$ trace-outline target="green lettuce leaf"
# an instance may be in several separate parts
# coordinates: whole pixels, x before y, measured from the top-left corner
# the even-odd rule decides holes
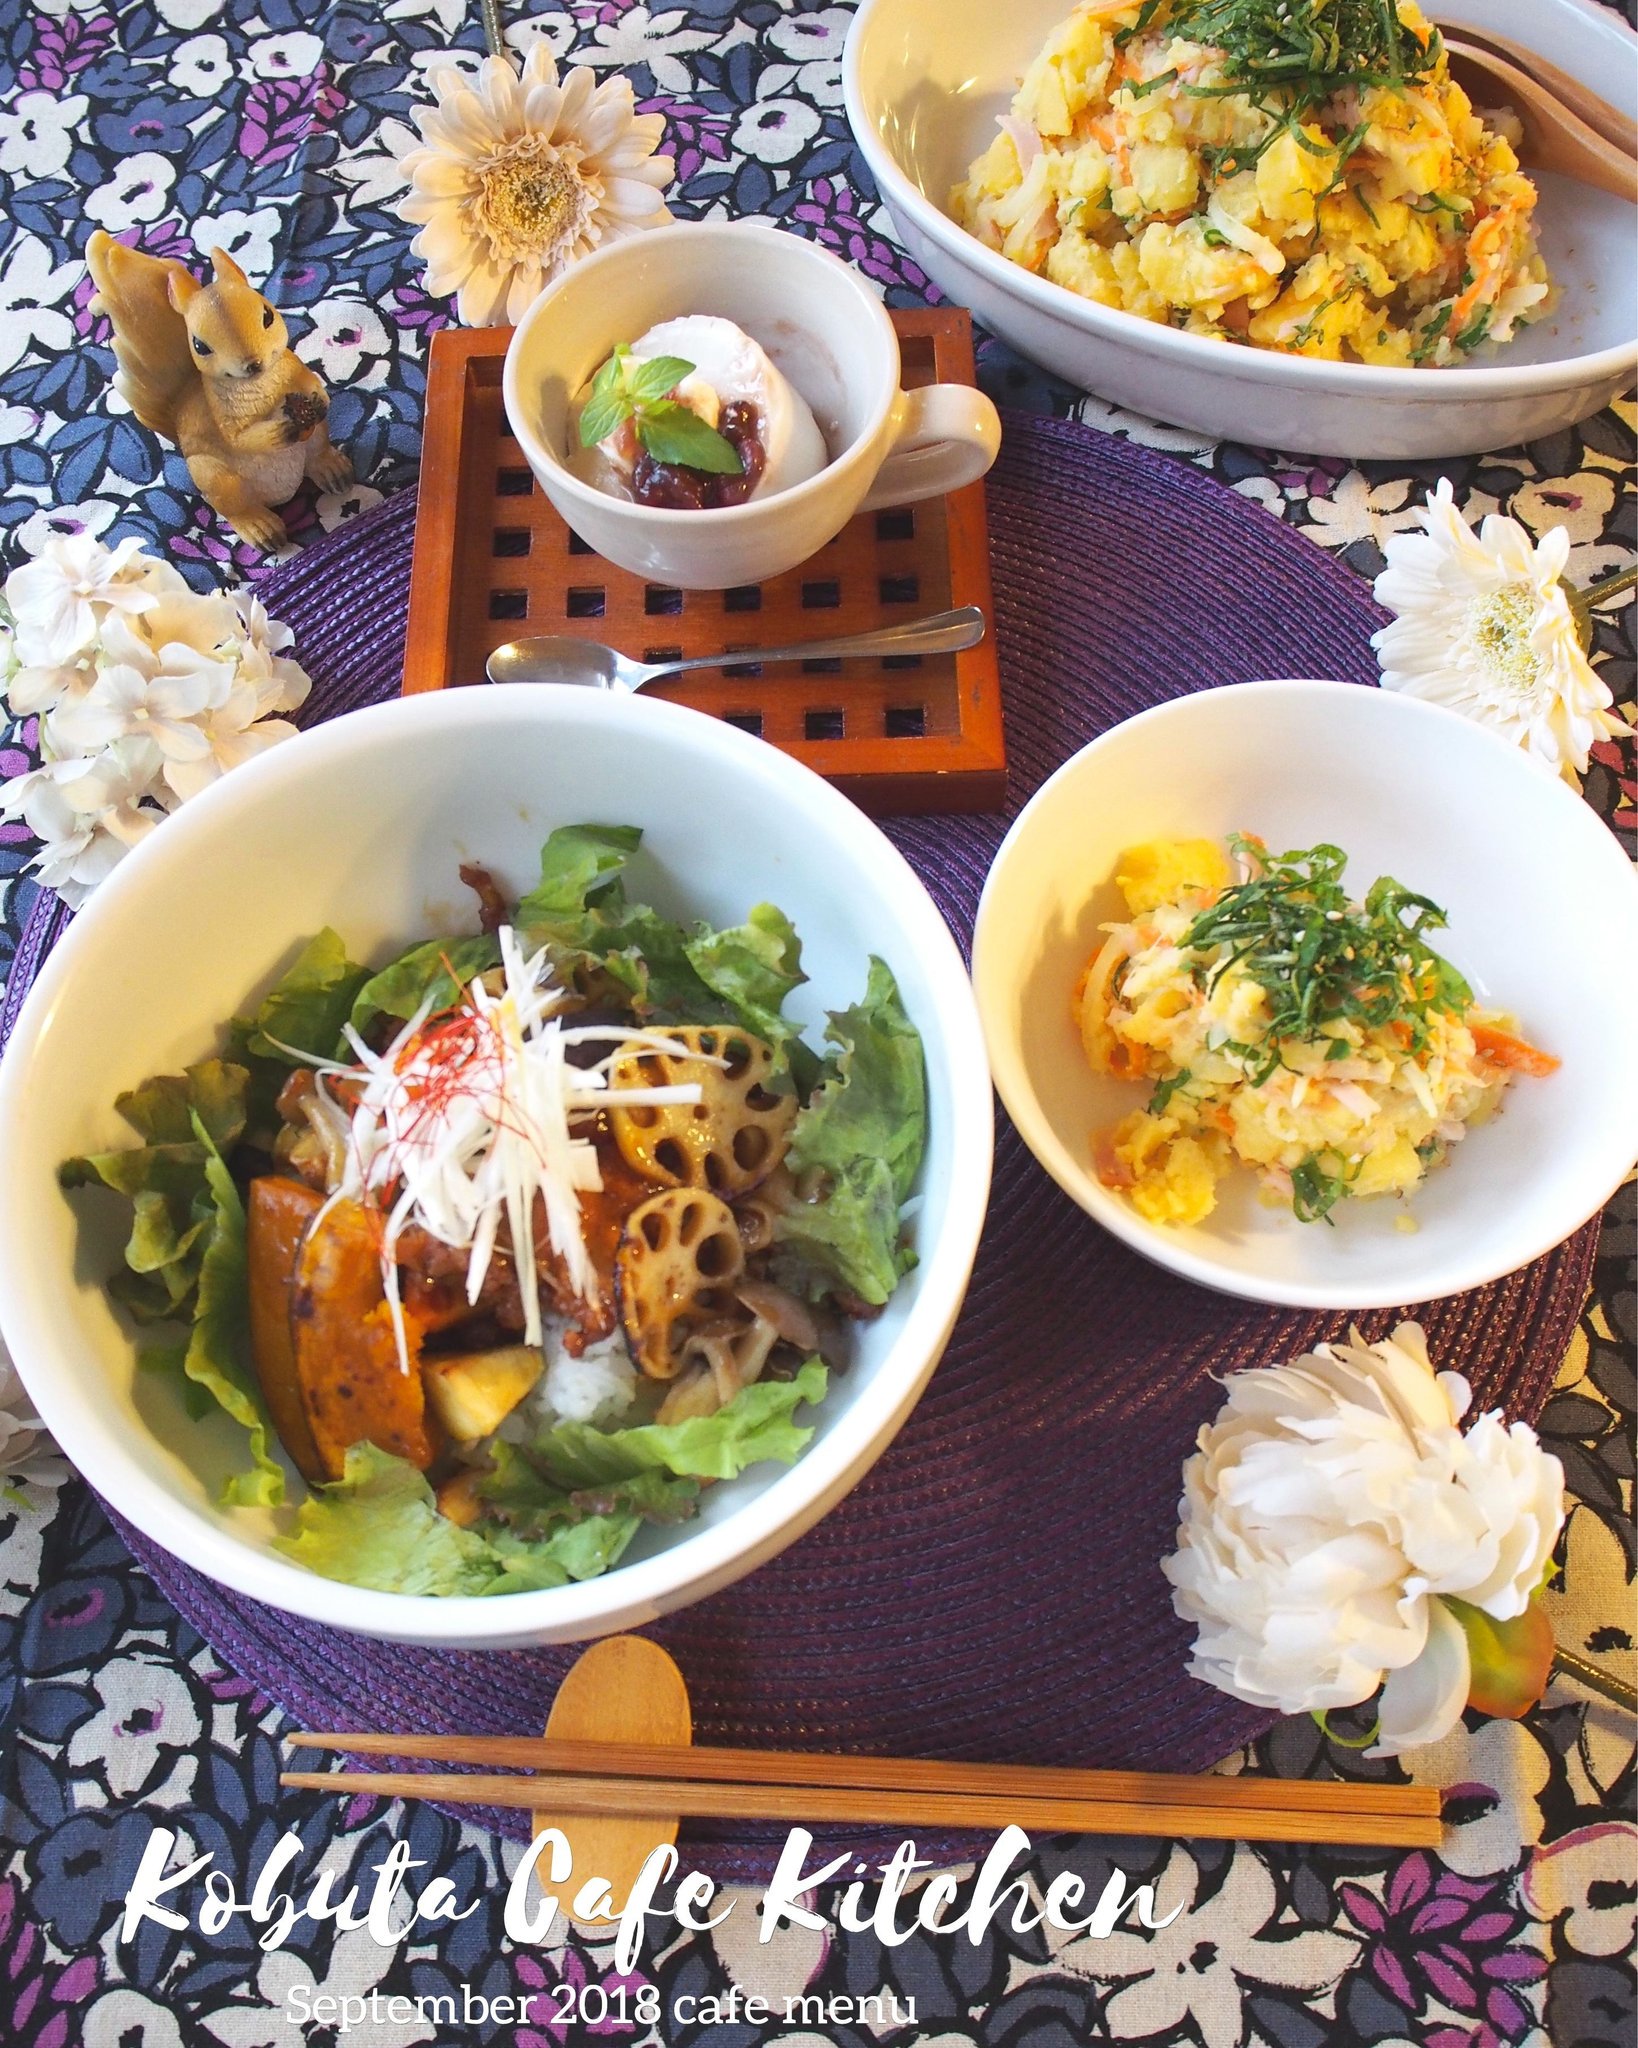
[[[193,1300],[216,1206],[207,1171],[210,1156],[228,1151],[245,1130],[248,1075],[242,1066],[214,1059],[189,1067],[183,1075],[157,1076],[116,1099],[119,1112],[148,1144],[69,1159],[58,1170],[64,1188],[101,1184],[132,1201],[132,1230],[125,1249],[126,1270],[110,1282],[111,1290],[140,1321],[186,1316]]]
[[[554,942],[554,927],[570,925],[585,916],[593,900],[617,884],[643,835],[638,827],[585,824],[554,829],[542,850],[540,881],[517,903],[516,926],[533,947]]]
[[[628,901],[624,873],[642,838],[636,827],[578,825],[555,830],[543,848],[540,883],[518,902],[517,927],[530,947],[545,946],[560,977],[574,981],[587,995],[613,995],[645,1022],[739,1023],[785,1053],[797,1046],[797,1028],[781,1014],[784,999],[803,979],[799,940],[788,919],[772,905],[757,905],[743,925],[718,932],[701,923],[689,929],[645,904]]]
[[[242,1066],[214,1058],[192,1065],[181,1075],[157,1076],[116,1098],[115,1108],[148,1145],[192,1145],[194,1117],[198,1117],[212,1143],[225,1148],[235,1143],[245,1127],[246,1073]]]
[[[370,969],[352,961],[340,936],[327,927],[313,937],[249,1019],[235,1021],[238,1044],[247,1058],[271,1061],[283,1067],[307,1064],[308,1059],[332,1059],[345,1050],[341,1034],[360,992],[371,979]]]
[[[744,1389],[716,1414],[667,1425],[654,1423],[605,1432],[583,1423],[561,1422],[528,1446],[530,1457],[548,1480],[569,1493],[614,1486],[649,1473],[670,1473],[679,1477],[729,1479],[754,1462],[770,1459],[790,1465],[812,1437],[812,1429],[794,1423],[794,1410],[804,1402],[816,1404],[823,1399],[829,1375],[821,1359],[809,1358],[790,1381],[760,1381]]]
[[[724,1022],[727,1014],[688,962],[684,928],[645,905],[628,903],[622,876],[643,835],[637,828],[589,824],[557,828],[542,849],[540,882],[518,902],[517,928],[530,948],[545,947],[557,974],[592,996],[614,996],[643,1019],[664,1014],[674,1021]]]
[[[183,1373],[249,1432],[252,1470],[227,1481],[221,1498],[226,1505],[278,1505],[284,1498],[285,1474],[271,1450],[271,1427],[249,1361],[249,1317],[245,1214],[238,1191],[218,1150],[196,1117],[195,1131],[206,1153],[205,1174],[211,1207],[199,1272],[193,1324],[183,1360]]]
[[[783,1211],[774,1225],[780,1275],[810,1295],[838,1289],[874,1306],[885,1303],[914,1256],[901,1245],[900,1207],[911,1190],[925,1150],[927,1114],[924,1053],[919,1035],[903,1009],[896,982],[883,961],[872,958],[864,1000],[831,1016],[825,1033],[832,1050],[821,1079],[795,1121],[787,1162],[796,1176],[815,1175],[820,1186],[816,1198]]]
[[[343,1478],[333,1484],[314,1489],[299,1508],[295,1535],[273,1539],[278,1550],[321,1576],[382,1591],[445,1596],[482,1593],[502,1570],[488,1542],[437,1513],[430,1485],[412,1464],[365,1442],[348,1450]],[[566,1583],[566,1573],[551,1582]]]
[[[583,1515],[538,1539],[527,1539],[499,1521],[464,1529],[438,1513],[430,1484],[413,1465],[368,1443],[349,1449],[343,1479],[315,1490],[298,1510],[296,1534],[274,1540],[284,1554],[320,1575],[377,1590],[410,1594],[487,1596],[558,1586],[601,1574],[618,1561],[643,1522],[637,1511]]]
[[[798,1027],[783,1015],[784,1000],[808,978],[801,968],[801,943],[789,919],[772,904],[755,905],[743,925],[719,931],[699,925],[685,947],[687,961],[704,985],[725,1004],[743,1027],[766,1040],[779,1053],[786,1053],[798,1036]]]
[[[478,1492],[491,1513],[516,1536],[539,1537],[587,1520],[633,1515],[638,1519],[671,1525],[691,1518],[696,1511],[700,1486],[695,1479],[651,1469],[603,1486],[574,1491],[552,1483],[519,1447],[503,1439],[491,1446],[492,1468],[479,1483]]]
[[[457,939],[434,939],[420,943],[363,982],[352,1001],[350,1023],[361,1032],[379,1015],[407,1021],[431,994],[433,1012],[455,1004],[467,983],[500,962],[499,940],[491,933],[480,933]]]

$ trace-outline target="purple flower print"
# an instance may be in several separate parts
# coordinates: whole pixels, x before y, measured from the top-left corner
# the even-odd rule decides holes
[[[34,41],[18,75],[18,91],[42,90],[60,93],[74,76],[104,55],[114,40],[116,25],[113,16],[102,14],[87,18],[68,12],[60,21],[40,13],[35,16]]]
[[[532,2002],[531,2013],[540,2017],[536,2023],[523,2026],[516,2035],[516,2048],[562,2048],[575,2022],[547,2016],[559,2003],[551,1995],[559,1982],[573,1987],[577,1994],[595,1980],[607,1996],[608,2004],[605,2016],[594,2022],[588,2018],[579,2024],[587,2035],[594,2038],[625,2037],[646,2032],[647,2026],[635,2017],[639,1996],[653,1981],[640,1974],[620,1974],[610,1971],[594,1979],[579,1949],[570,1946],[564,1952],[555,1976],[550,1978],[539,1960],[527,1950],[518,1956],[515,1975],[521,1992],[540,1995]]]
[[[333,122],[346,105],[344,96],[331,83],[329,67],[321,62],[311,74],[300,78],[259,80],[250,88],[244,104],[239,137],[240,152],[252,162],[272,167],[293,155],[308,138]]]
[[[1434,2001],[1470,2021],[1468,2026],[1443,2026],[1425,2037],[1430,2048],[1513,2048],[1537,2023],[1537,2017],[1519,1991],[1547,1975],[1547,1959],[1535,1950],[1513,1944],[1527,1918],[1508,1896],[1512,1876],[1474,1881],[1440,1866],[1424,1852],[1405,1857],[1390,1873],[1382,1902],[1355,1884],[1342,1884],[1338,1894],[1350,1919],[1370,1937],[1364,1958],[1366,1966],[1392,1998],[1409,2012],[1420,2013]]]
[[[49,1961],[40,1927],[22,1915],[19,1888],[15,1878],[0,1881],[0,2001],[8,2004],[11,2028],[6,2037],[12,2048],[70,2048],[79,2038],[78,2011],[99,1989],[100,1958],[90,1953],[56,1965]]]
[[[396,287],[391,295],[397,327],[427,336],[451,324],[450,306],[447,300],[431,297],[418,282]]]
[[[925,294],[929,282],[918,266],[886,239],[874,233],[859,214],[857,195],[841,180],[818,179],[792,210],[790,217],[823,244],[883,285],[899,285],[919,295]]]
[[[675,100],[667,95],[639,101],[640,114],[660,114],[665,124],[665,148],[675,159],[675,183],[681,188],[709,162],[725,162],[729,155],[728,135],[733,116]]]
[[[113,239],[158,258],[178,260],[190,264],[197,262],[197,253],[179,222],[167,219],[159,222],[121,230]],[[75,330],[81,339],[100,344],[109,341],[112,326],[104,313],[92,314],[89,303],[97,289],[88,272],[74,288],[72,299]]]

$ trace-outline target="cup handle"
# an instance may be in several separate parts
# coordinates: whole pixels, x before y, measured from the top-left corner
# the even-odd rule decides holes
[[[996,408],[987,396],[969,385],[937,384],[900,393],[893,445],[859,510],[867,511],[903,505],[952,492],[978,480],[994,465],[1002,432]]]

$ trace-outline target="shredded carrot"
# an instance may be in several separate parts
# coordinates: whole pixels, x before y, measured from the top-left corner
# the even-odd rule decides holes
[[[1474,1024],[1470,1027],[1477,1052],[1491,1064],[1507,1070],[1541,1078],[1560,1070],[1561,1062],[1558,1058],[1535,1047],[1525,1040],[1498,1027],[1482,1024]]]
[[[1117,1155],[1110,1132],[1100,1132],[1093,1136],[1092,1149],[1094,1169],[1101,1184],[1112,1189],[1127,1190],[1136,1185],[1136,1177],[1129,1164]]]

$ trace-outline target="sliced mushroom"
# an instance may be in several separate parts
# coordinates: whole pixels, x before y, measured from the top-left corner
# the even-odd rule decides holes
[[[657,1194],[629,1214],[615,1260],[620,1316],[635,1360],[649,1378],[671,1381],[682,1371],[687,1340],[703,1325],[719,1322],[735,1313],[735,1288],[743,1273],[744,1255],[733,1213],[719,1196],[703,1189],[676,1188]]]
[[[707,1326],[689,1338],[684,1348],[684,1370],[674,1382],[656,1417],[662,1425],[714,1414],[760,1377],[780,1334],[773,1324],[759,1315],[750,1321]]]
[[[797,1201],[795,1185],[787,1168],[782,1164],[777,1166],[763,1183],[735,1202],[735,1213],[747,1257],[767,1249],[774,1240],[779,1216]]]
[[[762,1183],[784,1158],[798,1106],[794,1096],[777,1094],[767,1084],[774,1070],[774,1052],[764,1041],[737,1027],[682,1026],[665,1033],[690,1049],[687,1055],[667,1053],[634,1042],[621,1048],[610,1068],[611,1124],[622,1153],[634,1169],[659,1185],[707,1188],[731,1200]],[[615,1107],[619,1088],[697,1084],[702,1092],[697,1103]]]
[[[740,1304],[759,1319],[767,1321],[782,1339],[804,1353],[811,1354],[821,1350],[822,1339],[820,1329],[810,1308],[787,1290],[766,1281],[750,1280],[742,1284],[737,1291]]]

